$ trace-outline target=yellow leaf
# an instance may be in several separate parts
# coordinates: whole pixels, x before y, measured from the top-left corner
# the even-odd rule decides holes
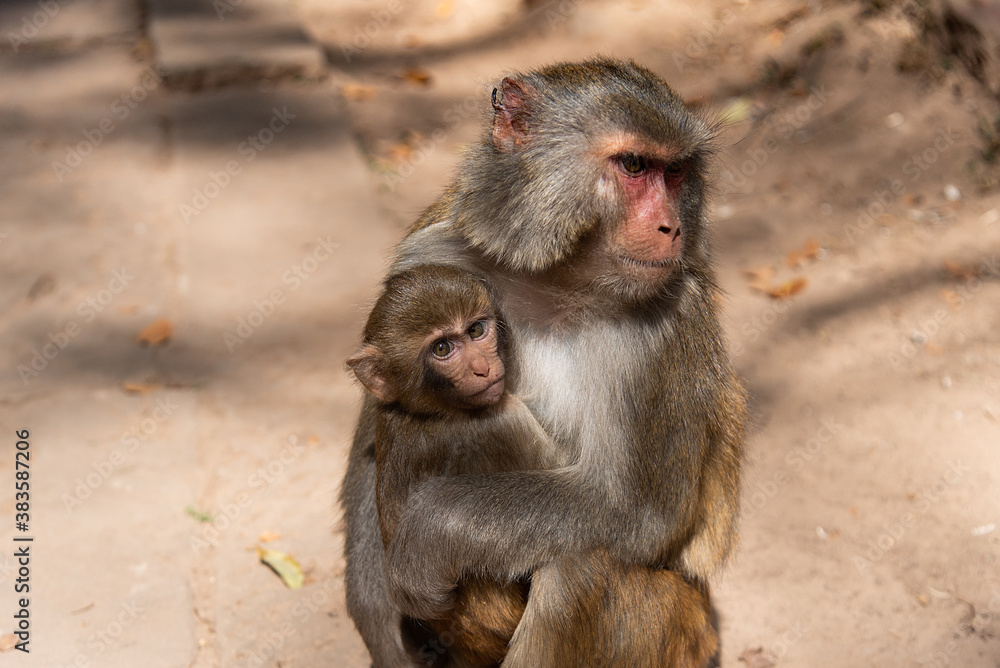
[[[376,97],[377,91],[374,87],[355,83],[345,83],[341,90],[345,98],[352,101],[368,101]]]
[[[405,70],[402,74],[404,80],[409,83],[421,86],[429,86],[432,78],[430,73],[422,69],[410,68]]]
[[[807,279],[803,277],[794,279],[790,279],[768,290],[767,293],[770,297],[777,299],[784,299],[795,295],[802,291],[807,286]]]
[[[260,561],[272,569],[282,580],[289,589],[297,589],[302,587],[305,581],[305,577],[299,564],[292,556],[284,553],[257,547],[257,554]]]
[[[138,342],[143,345],[157,346],[165,344],[169,340],[173,333],[173,326],[170,320],[165,318],[161,318],[151,323],[141,330],[137,337]]]
[[[124,382],[122,385],[122,389],[127,392],[135,394],[146,394],[154,391],[160,387],[157,383],[146,383]]]
[[[736,123],[743,121],[750,117],[752,110],[752,106],[748,98],[744,97],[730,99],[720,115],[720,121],[725,124]]]

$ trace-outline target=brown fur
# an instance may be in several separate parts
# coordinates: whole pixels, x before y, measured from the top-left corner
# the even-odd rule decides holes
[[[535,469],[430,477],[408,495],[389,543],[383,545],[375,516],[374,404],[367,403],[358,427],[342,495],[345,508],[348,607],[379,668],[411,665],[400,631],[400,619],[434,619],[454,608],[456,587],[472,576],[499,584],[532,579],[527,608],[514,635],[503,668],[654,666],[701,667],[717,647],[707,583],[736,546],[739,486],[746,417],[746,395],[729,361],[722,338],[704,208],[706,167],[712,156],[712,133],[656,75],[632,63],[604,59],[550,67],[505,78],[494,93],[494,123],[468,154],[452,186],[423,214],[400,245],[389,277],[423,265],[446,264],[488,279],[495,289],[518,369],[510,386],[553,439],[558,464]],[[620,169],[622,155],[639,155],[650,168],[633,181]],[[670,180],[665,209],[650,208],[649,188],[664,188],[650,173]],[[679,244],[660,249],[656,228],[669,226]],[[437,665],[463,660],[443,648]]]
[[[440,475],[481,474],[523,469],[550,468],[555,464],[554,451],[541,427],[520,400],[505,393],[496,404],[473,410],[457,406],[451,388],[427,383],[434,369],[427,366],[428,346],[454,322],[465,323],[483,318],[494,319],[502,333],[502,320],[485,285],[465,273],[446,267],[425,266],[406,272],[391,280],[370,313],[361,349],[347,361],[360,380],[382,398],[376,412],[375,452],[376,472],[376,501],[383,544],[389,545],[410,492],[426,479]],[[526,580],[503,584],[469,575],[456,590],[451,610],[425,623],[439,639],[446,639],[461,666],[498,666],[507,652],[508,644],[526,606],[528,588]],[[508,349],[501,332],[495,352],[502,372],[508,361]],[[431,647],[413,647],[417,660],[437,659]]]

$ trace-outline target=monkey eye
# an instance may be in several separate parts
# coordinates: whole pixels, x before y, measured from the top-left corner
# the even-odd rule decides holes
[[[432,344],[431,351],[434,356],[440,358],[445,358],[452,352],[452,346],[450,342],[444,339],[442,339]]]
[[[473,323],[468,330],[468,335],[474,340],[482,338],[486,333],[486,323],[483,321],[478,321]]]
[[[664,173],[667,178],[674,178],[674,179],[682,177],[687,172],[687,162],[681,161],[666,166]]]
[[[647,168],[647,163],[645,158],[636,154],[625,154],[620,157],[619,161],[623,169],[630,175],[638,175],[643,173]]]

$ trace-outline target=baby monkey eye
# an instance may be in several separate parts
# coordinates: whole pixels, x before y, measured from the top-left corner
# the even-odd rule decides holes
[[[451,343],[444,339],[443,339],[434,343],[431,348],[432,354],[439,358],[446,358],[451,352],[452,348]]]
[[[647,163],[645,158],[636,154],[625,154],[620,157],[619,160],[622,167],[629,175],[638,175],[644,172],[647,168]]]
[[[476,321],[468,330],[468,334],[471,338],[475,340],[480,338],[484,336],[486,332],[486,323],[483,321]]]

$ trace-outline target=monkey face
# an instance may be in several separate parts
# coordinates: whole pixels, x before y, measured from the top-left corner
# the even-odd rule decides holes
[[[496,404],[504,393],[505,369],[498,352],[497,319],[487,316],[453,322],[449,327],[436,331],[429,337],[424,358],[428,387],[434,392],[441,394],[446,400],[467,408],[480,408]]]
[[[483,144],[472,151],[461,172],[454,192],[455,222],[469,243],[501,268],[522,275],[532,274],[554,284],[569,284],[574,294],[587,294],[581,282],[589,283],[589,293],[629,303],[672,291],[680,275],[690,267],[707,265],[707,251],[703,239],[704,164],[711,153],[712,130],[685,107],[681,99],[652,72],[629,63],[595,60],[577,68],[544,70],[503,79],[493,94],[494,122]]]

